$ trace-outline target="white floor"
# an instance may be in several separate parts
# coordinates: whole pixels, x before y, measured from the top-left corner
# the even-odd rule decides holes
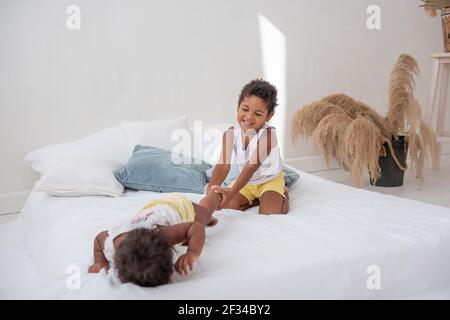
[[[18,213],[14,214],[10,214],[4,215],[0,215],[0,224],[3,223],[7,223],[5,222],[11,221],[17,218],[18,214]]]
[[[411,169],[406,172],[404,180],[404,185],[400,187],[390,188],[371,186],[367,176],[366,179],[364,189],[385,194],[412,199],[423,202],[430,203],[446,207],[450,207],[450,154],[442,155],[441,162],[441,167],[439,171],[434,171],[430,168],[425,168],[424,171],[423,179],[417,179]],[[350,174],[341,168],[334,170],[315,172],[313,174],[332,181],[348,185],[352,185]]]

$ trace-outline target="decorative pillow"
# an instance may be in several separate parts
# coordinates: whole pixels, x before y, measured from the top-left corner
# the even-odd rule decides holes
[[[188,134],[188,127],[186,115],[178,118],[167,120],[147,121],[123,122],[122,125],[127,136],[130,153],[133,151],[135,146],[138,145],[150,146],[171,151],[180,142],[172,141],[172,136],[176,130],[183,130]]]
[[[147,146],[137,145],[134,149],[132,156],[126,165],[119,168],[114,173],[117,179],[126,187],[131,189],[152,191],[159,192],[172,192],[203,193],[207,180],[205,171],[210,168],[210,165],[190,157],[182,157],[182,161],[177,161],[177,155],[167,150]]]
[[[112,161],[98,160],[100,159],[85,157],[73,157],[75,158],[64,159],[54,168],[48,170],[42,177],[38,183],[36,190],[46,192],[51,195],[56,196],[64,196],[68,197],[79,196],[122,196],[124,188],[117,180],[113,174],[114,170],[121,166],[119,163]]]
[[[115,161],[122,165],[126,163],[129,158],[131,153],[128,148],[126,136],[121,126],[117,126],[103,130],[94,134],[73,142],[60,144],[55,144],[40,148],[27,154],[25,160],[30,163],[31,167],[42,176],[50,170],[55,168],[61,161],[61,159],[65,159],[73,157],[89,157],[104,160]]]
[[[296,183],[299,178],[299,176],[296,171],[284,165],[283,166],[283,170],[285,173],[285,186],[290,187]],[[232,164],[229,171],[228,175],[222,185],[222,187],[228,187],[232,182],[232,181],[236,180],[239,174],[239,169],[237,165],[233,164]],[[207,177],[209,182],[211,178],[212,174],[212,172],[214,168],[209,168],[206,172]]]
[[[291,169],[291,168],[284,165],[282,166],[284,173],[285,171],[285,184],[288,188],[294,185],[298,180],[300,176],[299,175],[294,169]]]

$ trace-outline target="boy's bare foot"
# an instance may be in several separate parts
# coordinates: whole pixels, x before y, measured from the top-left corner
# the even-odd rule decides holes
[[[239,210],[244,211],[245,211],[253,207],[259,206],[260,204],[260,203],[259,199],[255,199],[252,203],[251,205],[247,203],[243,205],[239,208]]]

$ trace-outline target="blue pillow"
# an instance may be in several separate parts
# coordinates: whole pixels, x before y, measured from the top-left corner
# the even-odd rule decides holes
[[[299,176],[296,171],[293,170],[283,165],[282,168],[285,173],[285,184],[288,188],[295,184],[299,178]],[[222,187],[228,187],[231,183],[232,181],[236,180],[239,174],[239,170],[237,165],[233,164],[232,164],[229,171],[228,175],[222,185]],[[214,168],[210,168],[206,170],[206,174],[209,182],[211,178],[212,174],[212,172]]]
[[[282,168],[282,169],[285,173],[285,184],[288,188],[292,186],[297,182],[299,178],[299,174],[294,170],[288,167],[283,165]]]
[[[207,177],[205,171],[212,166],[204,162],[194,163],[193,158],[182,158],[190,160],[180,164],[175,164],[172,160],[170,151],[148,146],[136,145],[134,149],[131,157],[125,165],[114,171],[115,177],[126,187],[130,189],[160,192],[176,192],[197,193],[202,194],[207,181]]]

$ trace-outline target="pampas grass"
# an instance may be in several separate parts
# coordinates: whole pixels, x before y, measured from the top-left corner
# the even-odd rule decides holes
[[[311,136],[321,120],[327,115],[331,114],[340,113],[345,113],[342,109],[337,106],[327,102],[323,101],[317,101],[303,107],[302,110],[298,110],[294,115],[292,119],[291,126],[291,138],[295,142],[299,134],[303,137]]]
[[[354,119],[344,112],[340,113],[332,113],[325,116],[319,123],[313,133],[312,138],[316,145],[322,150],[328,167],[330,166],[330,162],[332,158],[336,158],[339,162],[340,165],[347,169],[351,168],[352,159],[346,151],[344,145],[344,133],[347,128]]]
[[[437,10],[442,9],[448,7],[450,7],[450,0],[420,0],[424,3],[420,6],[423,7],[427,14],[431,16],[436,16],[437,14]]]
[[[331,159],[336,159],[341,167],[350,172],[354,186],[362,187],[364,177],[367,171],[370,178],[374,183],[380,178],[381,170],[379,164],[379,157],[387,157],[386,145],[399,169],[404,171],[408,169],[400,163],[394,153],[391,141],[398,140],[400,135],[407,134],[411,164],[415,169],[416,177],[421,178],[423,174],[423,167],[428,156],[431,160],[433,169],[439,169],[438,146],[434,132],[421,120],[421,107],[418,101],[414,98],[415,78],[419,73],[419,67],[415,59],[409,55],[403,53],[398,59],[391,72],[389,88],[389,106],[387,116],[383,117],[368,105],[342,93],[329,95],[318,101],[308,104],[296,111],[291,120],[291,137],[295,144],[297,136],[312,137],[314,143],[322,152],[329,168]]]
[[[387,118],[388,120],[390,131],[393,133],[405,131],[405,120],[410,120],[406,118],[416,118],[414,93],[415,85],[414,77],[419,74],[419,68],[415,59],[407,54],[402,54],[398,59],[398,60],[391,72],[389,88],[389,109]]]
[[[436,17],[438,14],[438,10],[441,10],[445,8],[450,7],[450,0],[420,0],[424,3],[419,7],[423,7],[427,15],[431,17]]]
[[[421,123],[420,132],[424,146],[428,150],[424,151],[424,155],[429,155],[431,159],[432,169],[434,170],[438,170],[440,165],[439,162],[439,145],[436,138],[435,134],[429,126],[427,125],[422,121]]]
[[[359,116],[362,116],[367,118],[375,124],[381,130],[383,135],[388,136],[392,136],[388,125],[386,119],[382,118],[379,114],[370,107],[362,102],[358,101],[347,95],[340,93],[342,94],[333,94],[326,97],[321,100],[326,101],[338,106],[347,112],[351,116],[355,119]]]
[[[421,137],[415,132],[410,132],[409,135],[409,153],[412,165],[415,169],[416,178],[421,178],[423,177],[423,173],[424,161],[425,161],[423,149],[424,149],[423,143]]]
[[[363,116],[359,116],[351,122],[345,131],[343,140],[345,149],[353,160],[352,166],[350,170],[354,186],[362,187],[363,183],[363,179],[366,168],[368,168],[370,178],[375,181],[379,178],[381,170],[379,164],[378,159],[381,147],[380,140],[382,137],[380,130],[369,120]]]

